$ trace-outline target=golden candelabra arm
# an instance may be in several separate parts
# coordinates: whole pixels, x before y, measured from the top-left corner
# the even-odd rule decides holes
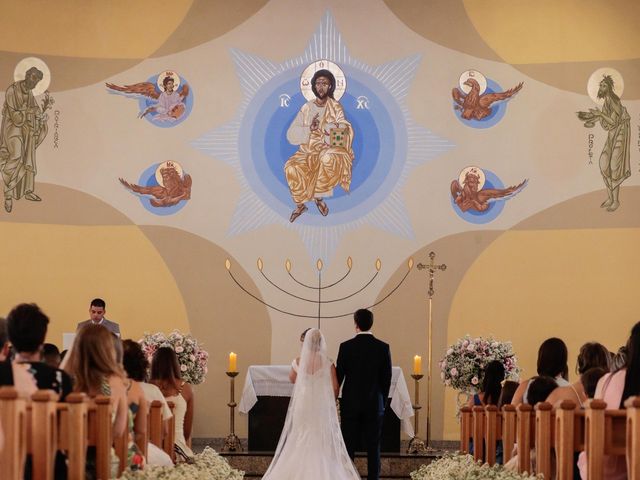
[[[230,402],[227,404],[230,409],[230,434],[226,437],[222,451],[229,452],[244,451],[240,440],[235,433],[235,419],[234,410],[237,405],[235,401],[235,377],[240,373],[236,371],[234,372],[225,372],[230,378]]]

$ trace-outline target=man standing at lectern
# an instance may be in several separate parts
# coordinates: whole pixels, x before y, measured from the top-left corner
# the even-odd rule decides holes
[[[78,331],[91,323],[98,325],[101,325],[118,337],[120,337],[120,329],[118,323],[109,320],[104,317],[106,310],[106,305],[105,301],[99,298],[97,298],[91,301],[89,313],[90,313],[90,319],[82,322],[78,323],[76,331]]]
[[[366,309],[360,309],[354,313],[356,336],[340,345],[336,366],[338,385],[344,381],[340,403],[341,429],[349,456],[353,459],[356,449],[360,444],[360,440],[364,438],[368,467],[368,480],[378,480],[380,471],[380,449],[384,412],[390,391],[392,371],[390,349],[388,344],[374,337],[370,331],[373,324],[373,313]]]

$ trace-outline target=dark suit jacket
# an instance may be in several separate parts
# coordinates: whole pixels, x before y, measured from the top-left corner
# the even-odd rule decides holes
[[[362,333],[340,345],[336,367],[338,381],[341,385],[344,379],[341,402],[341,412],[358,413],[383,413],[389,393],[391,381],[391,359],[389,345],[370,334]]]
[[[103,326],[116,335],[120,338],[120,332],[119,325],[115,322],[108,320],[104,318],[101,324]],[[85,321],[78,323],[76,331],[78,331],[85,326],[91,324],[92,320],[90,319]]]

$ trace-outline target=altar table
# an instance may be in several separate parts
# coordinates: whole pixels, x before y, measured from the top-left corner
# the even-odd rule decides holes
[[[290,365],[262,365],[249,367],[239,405],[239,412],[249,415],[249,450],[274,450],[284,423],[287,408],[294,385],[289,382]],[[383,428],[383,451],[394,451],[399,450],[399,426],[394,427],[394,422],[401,425],[402,431],[411,438],[414,434],[411,418],[414,414],[411,400],[401,367],[392,367],[392,377],[389,395],[391,413],[387,408]],[[390,445],[384,439],[389,437],[389,433],[395,434],[397,441],[392,441],[392,450],[385,449],[385,444]],[[262,439],[253,438],[259,430],[269,430],[261,433]]]

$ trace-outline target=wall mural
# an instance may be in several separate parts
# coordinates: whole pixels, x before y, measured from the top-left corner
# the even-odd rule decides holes
[[[129,85],[119,86],[112,83],[106,83],[109,92],[138,99],[139,109],[138,118],[144,118],[155,126],[162,127],[172,127],[184,121],[189,115],[193,106],[193,94],[188,83],[175,72],[167,70],[155,76],[151,77],[146,81]]]
[[[166,161],[162,163],[153,165],[143,172],[137,184],[130,183],[122,178],[118,180],[127,189],[138,195],[143,206],[151,212],[157,215],[167,215],[175,213],[183,208],[191,196],[192,177],[184,172],[182,167],[178,162]]]
[[[487,223],[496,218],[504,207],[504,201],[512,198],[522,191],[529,181],[525,179],[519,184],[505,188],[499,178],[491,171],[475,166],[468,166],[461,171],[457,179],[453,180],[451,184],[451,192],[454,209],[459,216],[465,220],[475,224]]]
[[[300,234],[312,258],[330,258],[342,235],[350,230],[366,224],[409,238],[414,234],[402,198],[398,193],[415,167],[454,147],[452,143],[439,137],[413,121],[405,102],[421,57],[414,56],[375,66],[368,65],[350,55],[330,13],[326,13],[303,55],[277,64],[267,59],[236,50],[231,51],[245,96],[236,119],[195,140],[192,145],[211,156],[225,161],[236,168],[244,189],[230,227],[230,234],[238,234],[270,224],[288,225]]]
[[[620,206],[619,195],[620,185],[631,175],[630,166],[630,117],[625,107],[620,101],[624,88],[624,82],[622,76],[615,69],[607,68],[602,68],[593,73],[588,82],[587,89],[590,97],[599,107],[591,108],[587,111],[578,111],[577,115],[587,128],[592,128],[597,124],[607,132],[607,137],[602,151],[599,158],[599,166],[607,192],[607,199],[600,205],[609,212],[613,212]]]
[[[5,95],[0,143],[0,172],[2,176],[5,212],[10,213],[13,208],[13,200],[24,199],[37,202],[41,201],[41,197],[35,193],[35,178],[37,173],[36,150],[43,142],[48,132],[48,116],[46,112],[52,107],[54,100],[47,89],[51,80],[49,68],[41,59],[30,57],[19,62],[14,71],[14,83],[8,86]],[[44,97],[40,105],[35,98],[40,96]]]
[[[467,70],[459,77],[459,86],[452,90],[452,96],[454,101],[453,108],[457,117],[467,125],[476,128],[488,128],[494,126],[504,117],[506,110],[506,101],[518,93],[523,88],[523,82],[508,90],[504,91],[495,81],[488,79],[480,72],[476,70]]]

